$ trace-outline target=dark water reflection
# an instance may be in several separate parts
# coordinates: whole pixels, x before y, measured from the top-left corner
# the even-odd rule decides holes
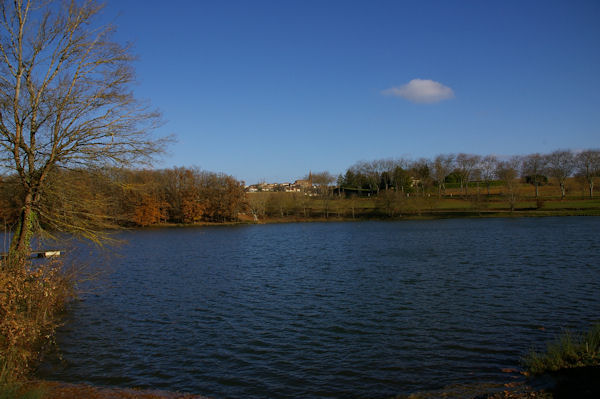
[[[72,382],[147,387],[194,392],[216,397],[256,397],[275,398],[308,397],[383,397],[464,382],[506,380],[500,369],[518,366],[519,358],[531,347],[539,348],[563,328],[581,329],[600,319],[600,219],[591,217],[569,218],[447,220],[403,222],[325,223],[151,230],[122,233],[130,244],[120,250],[124,257],[114,260],[108,281],[98,292],[85,295],[69,314],[70,319],[58,338],[65,362],[48,364],[42,370],[47,377]]]

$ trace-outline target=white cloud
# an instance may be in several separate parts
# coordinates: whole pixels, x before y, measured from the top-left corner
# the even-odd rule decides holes
[[[397,87],[393,87],[382,91],[382,94],[387,95],[401,97],[415,103],[434,103],[454,98],[454,93],[452,89],[436,81],[425,79],[414,79],[406,84]]]

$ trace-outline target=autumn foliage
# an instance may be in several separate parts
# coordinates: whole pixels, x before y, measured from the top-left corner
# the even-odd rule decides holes
[[[24,264],[15,265],[10,259],[2,259],[0,263],[0,382],[15,380],[27,375],[37,363],[58,326],[59,313],[73,292],[70,278],[63,271],[62,264],[56,261],[41,262],[35,265],[28,262]]]
[[[133,217],[133,222],[140,226],[146,226],[160,223],[166,220],[167,216],[167,204],[155,196],[148,194],[143,194],[137,204],[135,205],[135,209]]]
[[[52,184],[45,190],[38,222],[46,231],[73,231],[85,237],[88,228],[91,233],[122,226],[148,226],[169,223],[188,224],[206,222],[222,223],[238,220],[238,214],[246,211],[247,205],[244,184],[229,175],[203,171],[193,168],[176,168],[160,170],[115,169],[96,170],[82,169],[77,170],[57,169],[50,177]],[[5,176],[0,183],[0,220],[10,227],[15,224],[21,206],[16,199],[15,191],[18,187],[11,176]]]

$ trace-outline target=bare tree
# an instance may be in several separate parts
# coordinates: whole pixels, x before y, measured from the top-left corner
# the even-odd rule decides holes
[[[126,166],[150,161],[153,155],[162,150],[166,140],[154,138],[151,133],[159,121],[159,114],[134,98],[130,88],[134,78],[131,49],[110,40],[115,28],[109,25],[97,27],[96,18],[102,7],[92,0],[63,2],[28,0],[0,1],[0,4],[0,134],[0,167],[17,175],[23,193],[21,213],[11,246],[12,253],[24,254],[29,250],[31,236],[37,230],[40,218],[51,222],[54,218],[50,210],[43,211],[40,205],[49,186],[48,179],[52,172],[61,168],[93,168],[107,165]],[[98,238],[97,232],[83,225],[71,230],[93,239]],[[70,226],[59,226],[68,230]]]
[[[394,184],[394,170],[399,162],[392,159],[381,159],[374,162],[374,167],[380,177],[380,185],[386,190],[390,189]]]
[[[593,196],[594,183],[596,178],[600,177],[600,150],[587,150],[577,154],[575,158],[576,165],[578,174],[585,178],[588,185],[589,195],[591,199]]]
[[[498,159],[493,155],[487,155],[481,159],[480,165],[479,165],[481,173],[481,178],[486,186],[487,190],[487,195],[490,196],[490,186],[497,176],[496,174],[497,168]]]
[[[421,158],[411,163],[411,175],[415,178],[417,186],[421,188],[421,192],[422,196],[425,196],[425,192],[431,180],[430,172],[431,168],[431,162],[425,158]]]
[[[561,190],[561,199],[564,199],[566,192],[566,181],[568,177],[570,177],[575,169],[575,160],[572,152],[568,150],[558,150],[547,155],[548,169],[549,174],[557,180]]]
[[[546,181],[545,175],[547,172],[547,158],[542,155],[538,153],[534,153],[526,156],[522,158],[521,169],[522,177],[525,177],[528,182],[534,185],[535,189],[535,197],[538,198],[539,196],[539,186]]]
[[[449,154],[447,155],[438,155],[434,160],[432,166],[432,178],[436,183],[438,187],[438,197],[441,197],[442,192],[445,191],[445,180],[447,176],[451,173],[454,163],[454,154]]]
[[[330,209],[331,193],[331,184],[337,180],[330,172],[324,171],[325,172],[312,173],[312,179],[313,183],[317,185],[319,193],[320,194],[324,210],[324,214],[325,218],[328,218]]]
[[[351,194],[347,201],[348,201],[348,206],[350,207],[352,215],[352,219],[355,219],[356,208],[357,204],[357,195],[355,194]]]
[[[397,215],[401,211],[402,205],[405,199],[404,195],[402,193],[391,190],[386,190],[379,195],[377,199],[377,205],[380,209],[384,210],[388,217],[393,217]]]
[[[509,202],[511,212],[514,211],[516,202],[518,198],[518,179],[520,160],[518,157],[513,157],[507,161],[502,161],[497,163],[496,174],[500,180],[504,183],[505,189],[505,195]]]
[[[323,196],[329,196],[331,185],[333,183],[337,180],[331,173],[325,171],[323,172],[312,173],[312,182],[318,187],[319,193]]]
[[[456,156],[456,166],[460,182],[461,187],[466,195],[468,192],[468,185],[475,170],[476,169],[481,157],[478,155],[474,155],[461,153]]]

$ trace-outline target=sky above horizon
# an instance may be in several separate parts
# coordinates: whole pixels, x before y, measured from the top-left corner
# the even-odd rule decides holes
[[[161,110],[165,121],[158,134],[175,134],[177,140],[156,167],[190,166],[231,175],[248,183],[293,181],[311,172],[326,171],[339,175],[357,161],[387,158],[430,158],[442,153],[516,155],[565,149],[600,148],[600,1],[419,1],[281,0],[277,1],[107,0],[102,18],[117,25],[116,41],[134,43],[138,83],[134,88],[135,95]]]

